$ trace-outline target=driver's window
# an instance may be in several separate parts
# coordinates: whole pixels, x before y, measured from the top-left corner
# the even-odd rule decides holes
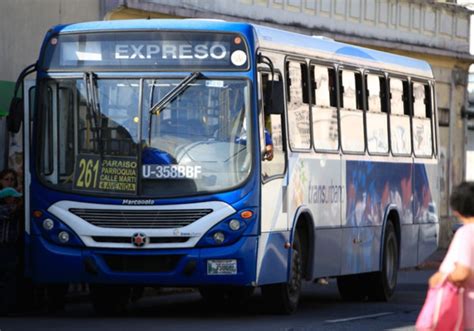
[[[266,72],[260,74],[260,103],[261,107],[260,118],[260,134],[262,162],[262,176],[264,180],[276,176],[284,175],[285,169],[286,157],[285,153],[283,135],[284,137],[283,115],[270,114],[267,108],[265,94],[269,92],[269,86],[271,83],[272,75]],[[282,80],[280,73],[275,73],[273,78],[276,82]],[[274,91],[277,93],[285,93],[281,87],[281,91]],[[273,88],[277,88],[277,86],[273,84]]]

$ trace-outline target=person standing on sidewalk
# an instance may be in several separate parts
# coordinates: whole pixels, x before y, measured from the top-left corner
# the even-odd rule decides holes
[[[447,280],[456,285],[464,287],[464,326],[465,330],[474,330],[474,232],[474,182],[463,182],[453,190],[450,201],[451,206],[453,213],[463,224],[461,228],[457,230],[453,238],[446,255],[438,270],[429,280],[430,287],[436,286],[447,276]]]

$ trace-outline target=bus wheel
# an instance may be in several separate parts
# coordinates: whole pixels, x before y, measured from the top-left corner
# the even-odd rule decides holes
[[[125,312],[129,303],[130,303],[132,295],[132,287],[128,286],[113,285],[95,284],[91,284],[90,287],[91,297],[95,312],[100,315],[116,315]]]
[[[370,287],[369,297],[373,300],[382,301],[386,301],[390,300],[394,293],[397,282],[399,259],[398,241],[393,223],[389,221],[386,226],[384,239],[382,267],[381,271],[373,273],[373,282],[374,286]]]
[[[273,312],[281,314],[291,314],[295,312],[297,308],[300,296],[303,276],[303,266],[301,245],[298,232],[296,232],[293,245],[292,253],[290,278],[287,283],[274,284],[262,286],[262,293],[267,305],[271,308]]]

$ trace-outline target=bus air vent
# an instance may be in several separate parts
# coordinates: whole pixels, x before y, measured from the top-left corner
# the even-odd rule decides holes
[[[69,211],[79,217],[91,224],[99,227],[108,228],[135,228],[140,229],[142,228],[153,229],[180,228],[189,225],[212,212],[212,209],[193,209],[171,210],[121,210],[99,209],[93,209],[71,208]]]
[[[149,243],[152,244],[160,244],[179,243],[183,243],[188,241],[190,237],[150,237],[149,239]],[[131,240],[130,236],[125,237],[107,236],[93,236],[92,239],[97,242],[104,243],[130,243],[131,245]]]

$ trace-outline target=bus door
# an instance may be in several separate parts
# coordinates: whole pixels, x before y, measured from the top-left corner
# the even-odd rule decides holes
[[[260,108],[259,121],[259,132],[261,149],[260,153],[261,167],[261,234],[259,240],[257,275],[257,281],[259,285],[286,282],[288,273],[288,250],[284,249],[285,243],[289,241],[290,233],[288,225],[287,189],[286,166],[286,151],[284,145],[284,109],[282,77],[278,72],[273,75],[274,81],[272,85],[272,74],[268,72],[259,72],[259,104]],[[268,89],[271,83],[273,88]],[[278,108],[280,112],[274,110]]]
[[[23,131],[23,148],[24,152],[23,157],[23,173],[24,211],[24,221],[26,234],[29,235],[30,231],[30,189],[31,177],[29,164],[31,152],[30,149],[32,137],[32,130],[33,112],[34,108],[36,91],[35,80],[24,80],[24,89],[23,93],[24,97],[24,112]]]
[[[288,213],[286,203],[286,197],[287,185],[285,177],[284,179],[286,164],[286,154],[283,145],[283,139],[284,125],[283,114],[272,114],[264,110],[260,116],[260,138],[262,150],[261,152],[262,182],[262,232],[279,231],[284,231],[288,230]],[[271,81],[271,75],[267,73],[261,73],[260,77],[262,89],[264,92]],[[281,75],[275,74],[274,78],[277,82],[281,82]],[[265,95],[262,101],[263,105],[263,110],[266,106]],[[273,91],[272,94],[284,92]],[[278,101],[274,100],[273,103],[278,102],[283,102],[283,100]],[[275,84],[272,88],[277,88]]]

